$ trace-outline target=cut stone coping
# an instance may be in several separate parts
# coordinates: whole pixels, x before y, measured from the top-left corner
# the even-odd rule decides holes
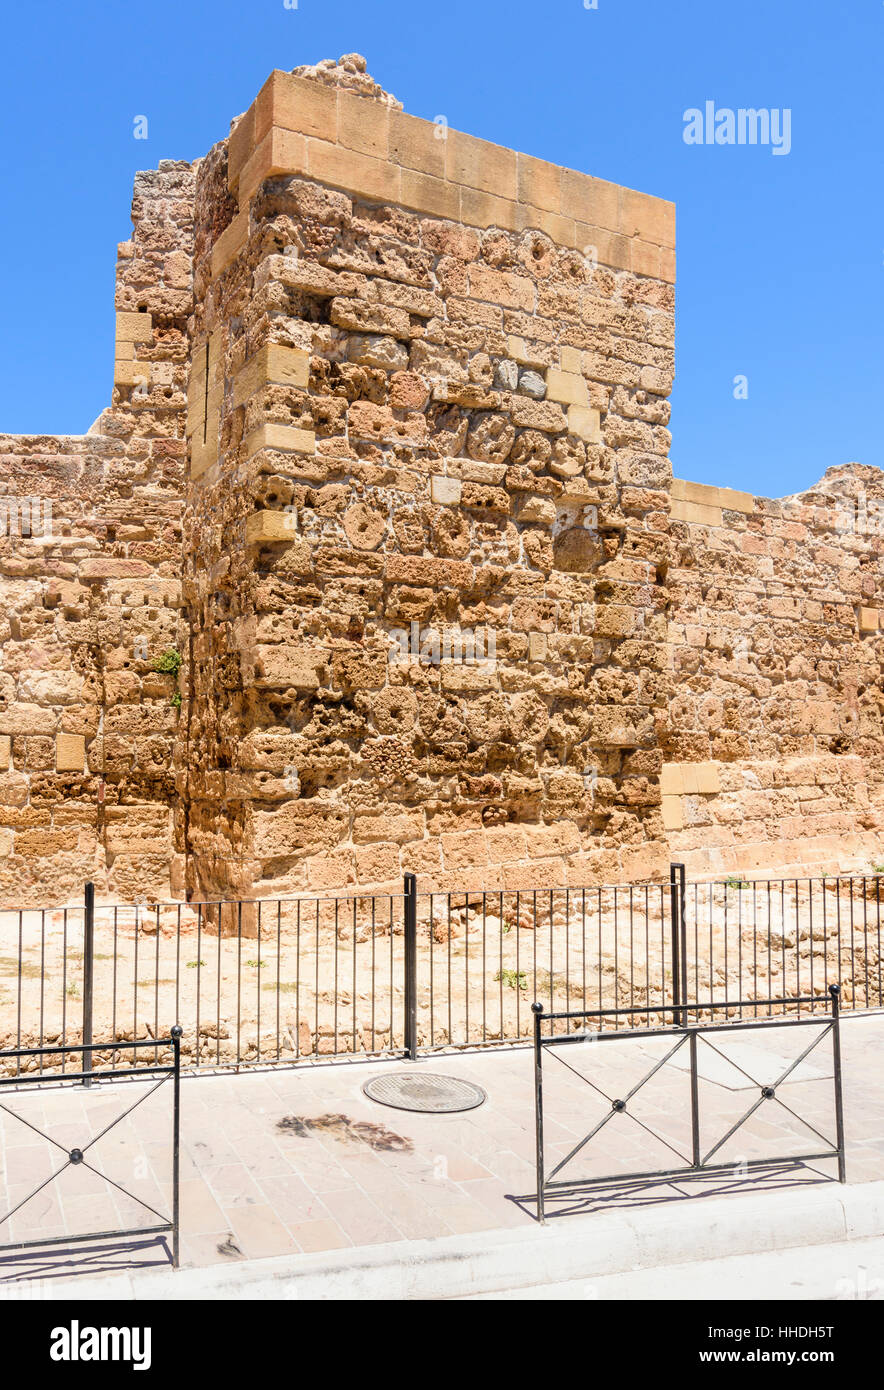
[[[128,1273],[95,1280],[43,1280],[41,1297],[85,1301],[103,1299],[385,1300],[454,1298],[720,1258],[864,1239],[884,1233],[884,1180],[845,1188],[834,1182],[816,1188],[667,1203],[658,1207],[555,1220],[544,1226],[375,1245],[323,1253],[246,1261],[210,1268]],[[0,1299],[20,1298],[22,1285],[6,1284],[0,1291]]]

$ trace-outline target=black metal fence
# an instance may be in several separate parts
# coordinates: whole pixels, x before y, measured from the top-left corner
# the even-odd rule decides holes
[[[410,874],[398,893],[246,901],[96,905],[89,885],[81,908],[0,910],[0,1048],[60,1047],[52,1069],[63,1073],[78,1060],[66,1043],[89,1045],[94,1035],[120,1043],[161,1037],[175,1022],[184,1024],[183,1065],[192,1069],[330,1060],[531,1041],[531,1001],[540,1000],[549,1014],[591,1009],[611,1011],[606,1027],[650,1025],[656,1008],[707,999],[731,1018],[758,1018],[782,1011],[785,997],[799,1013],[826,1010],[828,983],[841,981],[844,1009],[884,1008],[881,967],[881,882],[877,876],[686,884],[683,867],[673,864],[668,884],[421,892]],[[107,1045],[92,1049],[99,1069],[119,1067],[122,1053]],[[17,1071],[46,1070],[45,1056],[20,1056]]]
[[[539,1222],[545,1221],[547,1196],[565,1195],[570,1203],[578,1192],[603,1185],[663,1182],[711,1173],[747,1172],[786,1163],[795,1166],[836,1158],[839,1182],[846,1182],[842,1090],[838,986],[832,983],[827,991],[831,1012],[798,1018],[797,1008],[820,1003],[815,996],[771,1001],[794,1010],[795,1014],[743,1022],[676,1023],[671,1026],[605,1031],[602,1025],[613,1016],[628,1016],[629,1010],[592,1010],[545,1016],[542,1004],[533,1004],[536,1156],[536,1211]],[[564,1065],[570,1075],[602,1097],[602,1115],[578,1142],[570,1145],[547,1174],[544,1132],[543,1053]],[[614,1172],[566,1179],[559,1176],[619,1116],[631,1121],[644,1136],[652,1138],[680,1160],[678,1166]],[[620,1043],[637,1037],[644,1043],[657,1038],[673,1039],[671,1048],[628,1086],[624,1096],[611,1096],[600,1084],[591,1066],[570,1066],[557,1050],[590,1042]],[[690,1153],[681,1152],[670,1133],[662,1134],[633,1111],[634,1097],[686,1047],[689,1059]],[[749,1081],[757,1093],[748,1108],[711,1141],[701,1142],[701,1113],[698,1044],[702,1044]],[[816,1031],[808,1046],[786,1065],[774,1078],[759,1081],[710,1042],[710,1035],[743,1033],[756,1037],[771,1029],[797,1029],[812,1028]],[[783,1100],[779,1090],[825,1039],[831,1037],[834,1139],[830,1139]],[[763,1155],[724,1161],[719,1157],[731,1139],[749,1123],[757,1111],[768,1102],[782,1108],[819,1141],[812,1150],[768,1151]],[[732,1005],[707,1001],[701,1004],[655,1008],[655,1015],[708,1015],[711,1019]],[[572,1099],[567,1116],[571,1120],[575,1108]],[[587,1032],[589,1020],[597,1026]]]
[[[68,1143],[69,1124],[64,1124],[65,1143],[23,1114],[0,1101],[0,1111],[14,1122],[12,1128],[23,1126],[65,1157],[63,1162],[33,1189],[21,1196],[7,1196],[13,1205],[0,1213],[0,1233],[13,1234],[15,1218],[37,1197],[72,1168],[89,1172],[157,1220],[139,1226],[87,1231],[61,1230],[52,1235],[7,1240],[0,1244],[0,1256],[31,1249],[91,1241],[167,1235],[171,1238],[171,1257],[174,1268],[179,1264],[179,1195],[181,1028],[176,1026],[164,1038],[98,1045],[98,1052],[132,1051],[131,1065],[114,1071],[114,1079],[130,1077],[142,1082],[158,1079],[95,1134],[86,1135],[78,1146]],[[171,1214],[166,1216],[141,1196],[123,1187],[86,1157],[96,1145],[171,1079],[172,1085],[171,1160]],[[0,1061],[7,1064],[46,1058],[58,1059],[60,1054],[73,1053],[83,1058],[80,1071],[68,1071],[60,1084],[77,1083],[88,1086],[96,1079],[90,1043],[0,1051]],[[0,1088],[14,1089],[21,1108],[23,1092],[60,1081],[51,1064],[24,1076],[18,1064],[0,1074]],[[143,1065],[138,1065],[138,1051],[154,1052]],[[46,1229],[45,1222],[41,1220],[40,1229]]]

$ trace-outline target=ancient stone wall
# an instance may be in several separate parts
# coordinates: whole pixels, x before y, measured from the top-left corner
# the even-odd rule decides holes
[[[242,895],[397,884],[408,868],[437,885],[529,886],[641,878],[662,871],[667,853],[660,817],[658,732],[667,708],[664,565],[670,473],[667,396],[672,378],[671,206],[458,134],[398,113],[391,102],[275,72],[231,136],[199,169],[187,557],[194,635],[189,826],[191,891]]]
[[[868,871],[882,860],[881,837],[884,823],[884,692],[881,681],[884,629],[879,624],[884,566],[884,476],[879,469],[851,465],[830,469],[820,483],[798,496],[774,500],[677,481],[673,482],[671,567],[668,576],[674,688],[664,740],[663,812],[673,852],[695,874]]]
[[[168,162],[136,179],[132,238],[119,249],[113,402],[85,437],[0,437],[5,534],[0,539],[0,890],[8,903],[78,900],[85,876],[108,898],[241,896],[397,886],[408,869],[433,888],[578,886],[659,878],[673,856],[698,875],[865,865],[875,855],[882,814],[880,627],[882,473],[849,465],[801,496],[777,502],[671,479],[668,399],[674,372],[674,212],[672,205],[409,116],[354,58],[271,76],[229,135],[196,164]]]
[[[100,894],[123,899],[167,895],[183,886],[183,822],[175,828],[176,770],[185,766],[174,682],[151,667],[164,652],[187,643],[181,615],[181,520],[185,466],[184,413],[191,287],[193,172],[190,166],[170,162],[136,179],[132,239],[119,248],[113,402],[86,436],[0,436],[2,665],[0,688],[0,889],[7,903],[44,905],[82,899],[82,882],[92,877]]]

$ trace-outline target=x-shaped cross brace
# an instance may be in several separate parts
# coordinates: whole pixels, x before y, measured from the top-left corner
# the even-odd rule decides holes
[[[168,1076],[164,1076],[131,1106],[113,1120],[82,1149],[76,1147],[69,1150],[16,1112],[1,1104],[0,1109],[17,1120],[67,1155],[66,1162],[10,1210],[0,1217],[0,1225],[8,1221],[22,1208],[69,1167],[81,1165],[165,1222],[167,1218],[153,1208],[150,1204],[124,1188],[85,1160],[85,1153],[112,1129],[130,1114],[168,1080]]]

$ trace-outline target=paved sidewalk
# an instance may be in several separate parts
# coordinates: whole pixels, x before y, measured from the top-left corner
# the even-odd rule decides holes
[[[685,1263],[485,1293],[461,1296],[467,1301],[584,1301],[653,1300],[689,1302],[699,1300],[731,1302],[750,1301],[884,1301],[884,1236],[864,1240],[844,1241]]]
[[[526,1048],[432,1057],[413,1064],[392,1061],[186,1078],[182,1081],[182,1266],[193,1268],[503,1230],[528,1231],[534,1227],[533,1058]],[[65,1235],[152,1223],[156,1218],[79,1165],[44,1187],[0,1233],[0,1240],[59,1237],[59,1248],[0,1257],[0,1280],[92,1277],[116,1269],[167,1268],[168,1252],[161,1239],[64,1246]],[[36,1088],[0,1096],[0,1194],[13,1206],[64,1162],[64,1155],[7,1112],[12,1111],[68,1148],[86,1142],[150,1090],[147,1082],[128,1082],[81,1088]],[[630,1102],[630,1114],[616,1114],[561,1175],[575,1178],[673,1166],[690,1150],[689,1086],[682,1053],[663,1066]],[[755,1103],[759,1085],[773,1083],[816,1035],[812,1029],[778,1029],[756,1034],[713,1035],[712,1041],[732,1062],[700,1046],[704,1153]],[[801,1065],[777,1094],[818,1132],[814,1134],[776,1101],[765,1102],[719,1153],[722,1161],[816,1151],[834,1137],[830,1041],[825,1041]],[[829,1160],[807,1166],[638,1186],[625,1182],[588,1192],[575,1189],[550,1206],[550,1227],[601,1220],[599,1212],[701,1203],[708,1197],[830,1184],[835,1164]],[[848,1182],[856,1185],[884,1178],[884,1088],[880,1079],[884,1016],[846,1017],[842,1026]],[[169,1209],[171,1094],[168,1085],[156,1091],[96,1144],[87,1157],[108,1177],[164,1214]],[[423,1115],[381,1107],[361,1094],[370,1076],[411,1067],[469,1079],[484,1087],[489,1099],[478,1109],[458,1115]],[[547,1052],[544,1062],[547,1167],[551,1167],[612,1109],[609,1102]],[[560,1055],[611,1097],[623,1096],[670,1049],[672,1038],[570,1045]]]

